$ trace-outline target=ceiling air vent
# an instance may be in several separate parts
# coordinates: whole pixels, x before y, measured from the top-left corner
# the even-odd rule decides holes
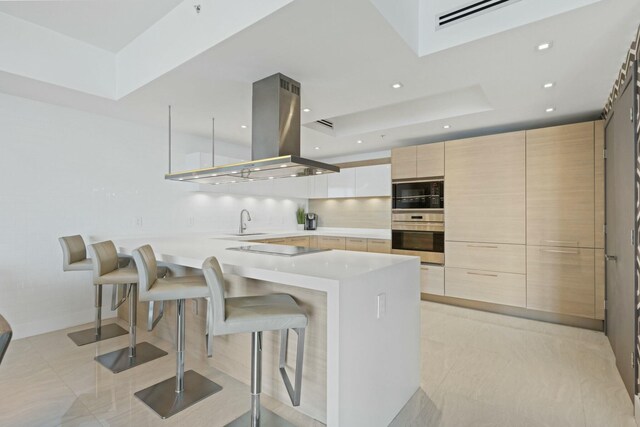
[[[317,120],[317,123],[328,128],[333,129],[333,122],[330,121],[325,119],[320,119],[322,120]]]
[[[490,12],[502,7],[518,2],[519,0],[481,0],[442,14],[437,17],[436,30],[459,22],[468,19]]]

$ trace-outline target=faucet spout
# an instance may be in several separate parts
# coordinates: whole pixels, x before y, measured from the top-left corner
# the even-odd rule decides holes
[[[239,234],[243,234],[247,227],[246,223],[244,221],[244,213],[248,214],[247,215],[247,221],[252,221],[251,216],[248,210],[244,209],[240,211],[240,217]]]

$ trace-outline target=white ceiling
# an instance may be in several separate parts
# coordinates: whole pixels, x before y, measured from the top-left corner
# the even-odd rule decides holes
[[[252,129],[242,129],[241,125],[251,125],[251,83],[279,71],[302,83],[302,105],[313,110],[303,114],[303,123],[329,117],[339,125],[335,137],[304,127],[302,137],[303,155],[316,158],[383,150],[395,146],[455,138],[473,134],[552,124],[597,117],[605,102],[640,21],[640,3],[636,0],[606,0],[421,57],[412,48],[369,0],[296,0],[117,101],[89,95],[13,74],[0,73],[0,91],[161,127],[166,127],[166,105],[173,104],[174,128],[209,137],[211,116],[216,116],[216,136],[231,142],[249,145]],[[535,46],[544,41],[553,41],[553,49],[537,53]],[[541,85],[549,80],[557,83],[553,89],[544,90]],[[392,90],[391,84],[399,80],[405,86]],[[557,108],[553,114],[544,112],[549,105]],[[164,149],[165,141],[159,141],[159,149]]]
[[[95,46],[113,52],[117,52],[163,17],[183,0],[77,0],[73,1],[0,1],[0,12],[8,14],[33,23]]]

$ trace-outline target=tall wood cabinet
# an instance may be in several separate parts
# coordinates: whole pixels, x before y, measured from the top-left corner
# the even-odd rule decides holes
[[[446,171],[445,192],[445,237],[447,241],[487,242],[494,243],[525,244],[525,131],[445,142],[445,167]]]
[[[596,211],[601,210],[598,217],[603,219],[604,209],[603,193],[599,195],[599,206],[596,210],[596,184],[603,187],[603,171],[598,170],[596,159],[596,128],[601,129],[601,123],[589,122],[527,131],[527,308],[589,318],[597,318],[596,306],[601,307],[601,302],[596,300],[596,237],[599,233],[596,224]]]

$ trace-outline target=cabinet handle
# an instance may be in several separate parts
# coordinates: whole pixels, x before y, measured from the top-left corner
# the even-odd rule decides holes
[[[551,243],[569,244],[571,244],[575,243],[575,246],[578,246],[579,241],[570,241],[552,240],[544,240],[544,242]]]
[[[471,272],[467,272],[468,275],[476,275],[480,276],[495,277],[497,278],[498,276],[497,274],[481,273]]]
[[[498,249],[498,246],[486,245],[478,245],[468,244],[467,247],[474,248],[485,248]]]
[[[568,254],[572,254],[576,255],[580,253],[580,251],[578,250],[572,251],[568,250],[548,249],[540,249],[544,252],[553,253]]]

